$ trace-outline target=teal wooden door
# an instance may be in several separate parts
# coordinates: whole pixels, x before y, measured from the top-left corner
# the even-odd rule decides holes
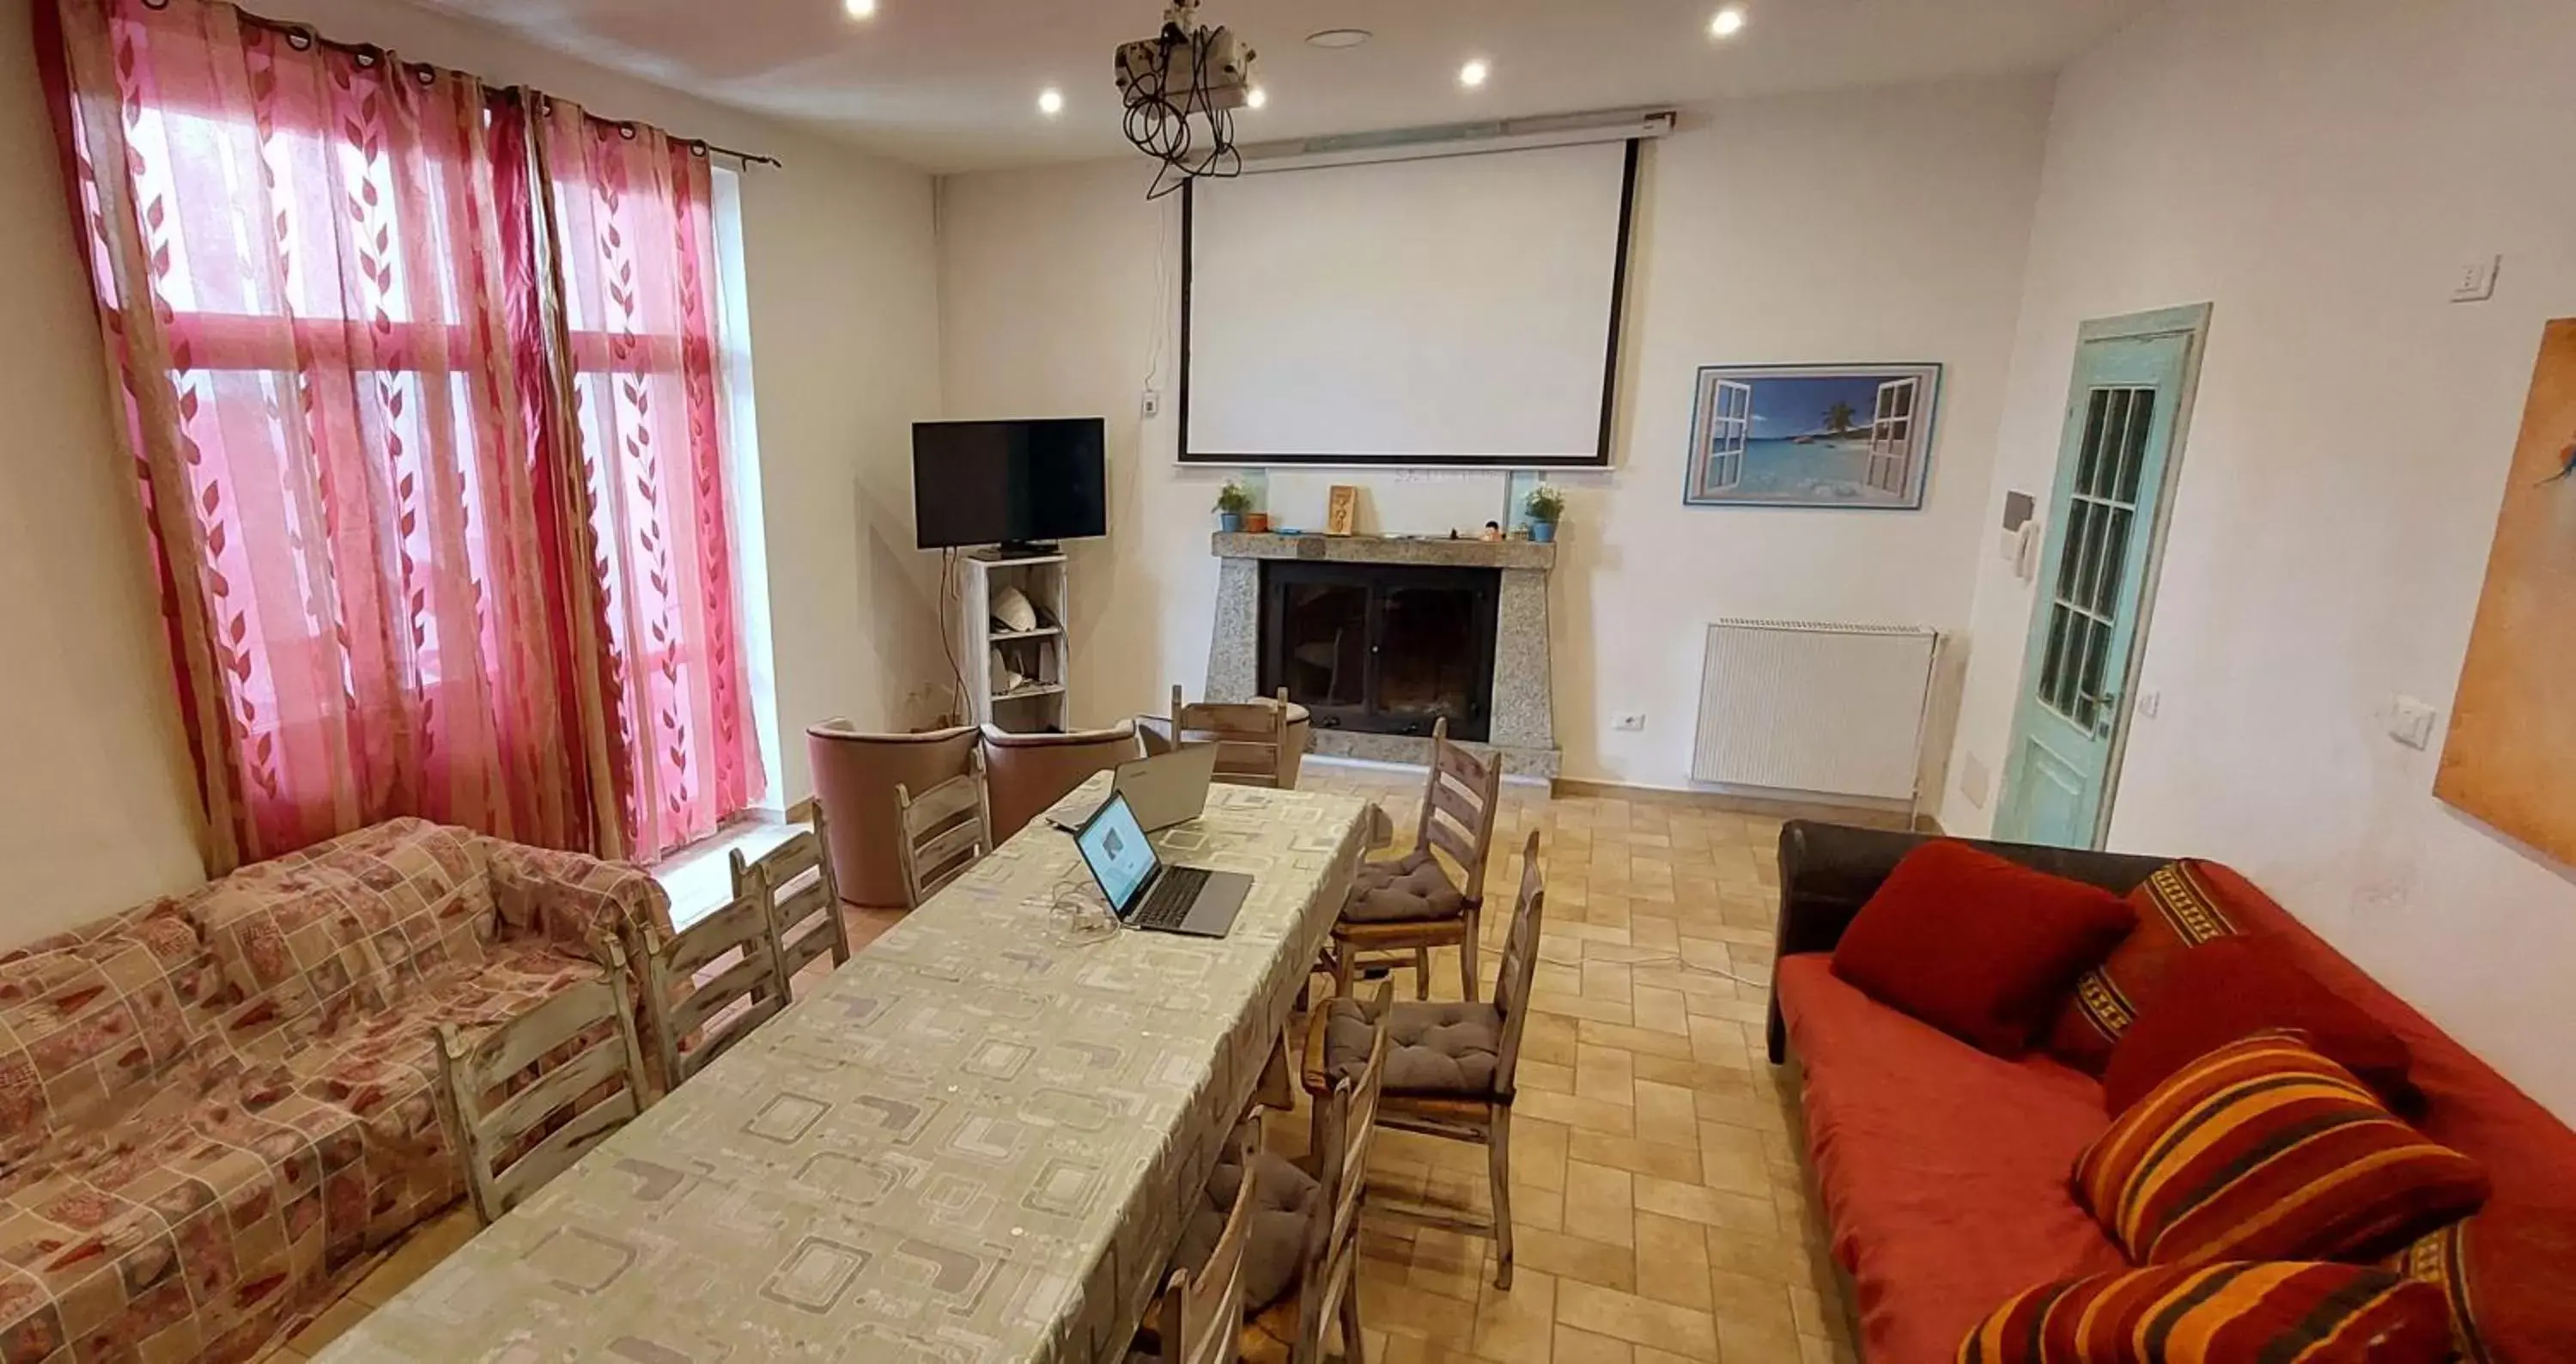
[[[2152,593],[2163,509],[2190,394],[2196,351],[2208,311],[2204,308],[2089,324],[2080,347],[2054,492],[1996,829],[2000,839],[2074,847],[2100,847],[2107,832],[2111,798],[2132,705],[2131,685]]]

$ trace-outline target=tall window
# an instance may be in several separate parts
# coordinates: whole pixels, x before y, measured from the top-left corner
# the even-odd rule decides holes
[[[702,150],[376,51],[332,45],[205,0],[67,0],[60,9],[61,116],[88,233],[108,362],[121,389],[217,871],[403,813],[534,843],[644,857],[704,832],[760,795],[764,771],[747,732],[714,367],[715,319],[703,299],[714,200]]]

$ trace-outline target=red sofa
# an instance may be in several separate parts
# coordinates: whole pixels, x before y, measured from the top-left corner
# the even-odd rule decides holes
[[[1778,930],[1770,1040],[1775,1065],[1794,1052],[1801,1063],[1808,1148],[1832,1231],[1832,1255],[1852,1280],[1868,1364],[1947,1364],[1967,1331],[2012,1294],[2045,1282],[2125,1267],[2123,1256],[2072,1198],[2068,1176],[2079,1153],[2109,1125],[2098,1080],[2037,1052],[2017,1062],[1998,1059],[1868,998],[1830,972],[1830,952],[1863,903],[1921,837],[1796,821],[1781,833],[1782,912]],[[2415,1121],[2425,1133],[2486,1163],[2495,1191],[2481,1218],[2523,1227],[2576,1225],[2576,1134],[2316,937],[2244,878],[2221,865],[2197,864],[2240,929],[2273,935],[2310,974],[2396,1031],[2413,1050],[2412,1076],[2427,1102]],[[2169,859],[1979,843],[1999,856],[2126,894]]]

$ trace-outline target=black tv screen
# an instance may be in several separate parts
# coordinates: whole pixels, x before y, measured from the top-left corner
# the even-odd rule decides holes
[[[924,549],[1043,542],[1105,535],[1105,422],[1098,418],[1014,421],[917,423],[914,427],[914,475],[918,545]]]

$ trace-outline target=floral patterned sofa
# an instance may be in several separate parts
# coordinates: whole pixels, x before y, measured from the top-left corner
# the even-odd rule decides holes
[[[466,1192],[441,1119],[434,1025],[502,1023],[598,969],[597,935],[670,927],[667,897],[642,868],[513,844],[408,818],[365,830],[0,956],[0,1361],[245,1359],[312,1319],[413,1231]]]

